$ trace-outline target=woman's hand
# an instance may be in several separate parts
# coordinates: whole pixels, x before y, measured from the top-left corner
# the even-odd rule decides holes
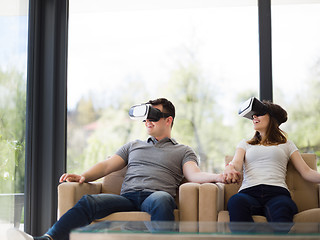
[[[242,178],[242,168],[244,160],[245,154],[245,150],[242,148],[237,148],[234,156],[231,162],[225,166],[225,169],[223,174],[224,176],[225,183],[235,183],[239,184],[241,182]]]
[[[234,166],[232,165],[227,165],[223,174],[224,178],[224,182],[229,184],[230,183],[240,183],[242,178],[242,174],[239,171],[235,170]]]
[[[60,181],[60,183],[65,181],[70,182],[77,182],[81,183],[85,182],[85,177],[81,175],[75,174],[64,173],[60,178],[59,183]]]

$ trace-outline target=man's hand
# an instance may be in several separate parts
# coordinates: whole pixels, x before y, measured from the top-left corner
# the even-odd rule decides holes
[[[224,182],[229,184],[230,183],[237,183],[239,184],[241,180],[242,176],[242,175],[239,171],[235,170],[233,166],[227,166],[223,174],[224,178]]]
[[[81,175],[75,174],[64,173],[60,178],[59,183],[60,181],[60,183],[65,181],[70,182],[77,182],[81,183],[85,182],[85,177]]]
[[[215,182],[228,183],[225,181],[225,177],[223,173],[219,173],[221,174],[216,174],[217,176],[217,181]]]

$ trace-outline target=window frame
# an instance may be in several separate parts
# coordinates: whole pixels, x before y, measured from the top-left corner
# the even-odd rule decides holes
[[[59,177],[66,169],[66,153],[67,81],[67,65],[69,0],[29,0],[29,7],[28,55],[27,88],[26,144],[25,203],[25,231],[33,235],[40,235],[46,232],[57,219],[57,189]],[[272,100],[272,75],[271,52],[271,5],[270,0],[258,0],[260,63],[260,99]]]
[[[28,56],[27,79],[26,147],[25,194],[25,231],[33,235],[41,235],[46,232],[56,220],[57,216],[57,192],[58,180],[60,176],[66,169],[66,119],[67,93],[66,88],[67,76],[68,0],[30,0],[29,8]]]

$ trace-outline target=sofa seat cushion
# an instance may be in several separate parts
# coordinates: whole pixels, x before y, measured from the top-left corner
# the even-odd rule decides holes
[[[320,208],[313,208],[315,209],[311,209],[300,212],[295,215],[293,221],[296,222],[320,222]]]
[[[117,212],[109,215],[101,219],[95,220],[95,222],[108,221],[151,221],[150,216],[149,214],[145,212],[136,211],[133,211],[129,212]]]
[[[101,219],[96,220],[93,222],[110,221],[150,221],[151,219],[150,215],[146,212],[135,211],[132,211],[128,212],[117,212],[109,215]],[[179,221],[179,210],[177,209],[174,210],[175,221]]]
[[[300,212],[295,215],[293,219],[293,222],[320,222],[320,208],[313,208],[315,209],[311,209]],[[218,215],[218,222],[229,222],[230,220],[228,211],[220,211]],[[265,217],[263,216],[254,215],[253,218],[255,222],[265,222],[267,221]]]
[[[218,222],[228,222],[230,221],[229,212],[225,210],[226,211],[220,211],[218,215]],[[254,215],[252,216],[255,223],[256,222],[265,222],[267,221],[266,217],[258,215]]]
[[[229,212],[227,211],[220,211],[218,214],[218,222],[229,222],[230,220],[229,216]]]

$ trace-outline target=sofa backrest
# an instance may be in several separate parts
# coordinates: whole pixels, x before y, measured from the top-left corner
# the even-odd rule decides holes
[[[310,182],[303,179],[299,172],[298,172],[290,161],[287,167],[287,171],[286,182],[291,194],[291,196],[295,203],[297,204],[299,212],[309,209],[315,208],[319,208],[319,202],[318,185]],[[316,159],[317,161],[316,155],[314,154],[303,153],[302,156],[305,161],[310,168],[317,171]]]
[[[108,175],[103,178],[102,187],[102,193],[120,194],[121,187],[127,170],[127,167],[124,167],[124,168],[118,171],[112,173]]]
[[[318,185],[305,180],[301,176],[290,161],[289,162],[287,168],[286,182],[291,194],[291,197],[297,205],[299,213],[300,212],[305,210],[319,207],[319,194]],[[233,195],[237,193],[241,185],[242,184],[225,184],[225,210],[227,205],[229,198]],[[310,168],[317,170],[316,161],[316,155],[311,153],[301,153],[302,157]],[[225,163],[227,164],[232,160],[233,156],[225,156]]]

